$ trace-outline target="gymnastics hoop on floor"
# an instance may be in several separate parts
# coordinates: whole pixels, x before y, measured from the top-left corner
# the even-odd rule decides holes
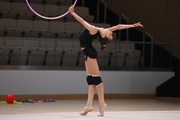
[[[53,20],[61,18],[65,16],[70,12],[68,11],[65,13],[59,16],[55,17],[48,17],[41,15],[34,10],[29,3],[28,0],[26,0],[26,3],[32,12],[38,16],[44,19],[51,20]],[[76,5],[77,1],[78,0],[75,0],[73,4],[74,5]]]

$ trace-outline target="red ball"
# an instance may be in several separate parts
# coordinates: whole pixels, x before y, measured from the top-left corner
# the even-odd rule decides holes
[[[8,94],[6,97],[6,101],[8,104],[12,104],[14,102],[15,98],[12,94]]]

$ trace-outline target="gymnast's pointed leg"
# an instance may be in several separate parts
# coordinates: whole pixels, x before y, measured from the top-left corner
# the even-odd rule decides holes
[[[79,113],[82,115],[86,115],[87,113],[92,111],[93,109],[92,105],[93,103],[94,94],[95,90],[95,85],[93,85],[92,81],[92,77],[93,76],[89,75],[87,77],[87,82],[89,86],[88,87],[88,96],[86,105],[82,112]]]
[[[100,114],[97,116],[104,116],[104,112],[107,106],[106,102],[105,104],[104,95],[104,84],[103,84],[100,76],[95,76],[93,77],[93,81],[95,84],[97,89],[99,102],[99,110]]]

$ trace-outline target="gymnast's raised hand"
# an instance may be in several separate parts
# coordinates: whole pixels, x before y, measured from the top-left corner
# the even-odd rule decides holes
[[[71,5],[69,9],[69,12],[72,14],[74,11],[74,7],[76,6],[72,5]]]

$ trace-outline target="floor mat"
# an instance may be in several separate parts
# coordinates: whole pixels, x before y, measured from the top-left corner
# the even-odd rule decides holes
[[[28,114],[6,114],[0,115],[0,120],[37,120],[74,120],[76,119],[81,120],[85,120],[83,119],[90,120],[111,120],[180,120],[180,111],[122,111],[120,112],[106,112],[104,116],[105,117],[99,117],[97,116],[98,112],[90,112],[88,115],[84,116],[79,115],[79,113],[74,112],[58,113],[54,113]]]

